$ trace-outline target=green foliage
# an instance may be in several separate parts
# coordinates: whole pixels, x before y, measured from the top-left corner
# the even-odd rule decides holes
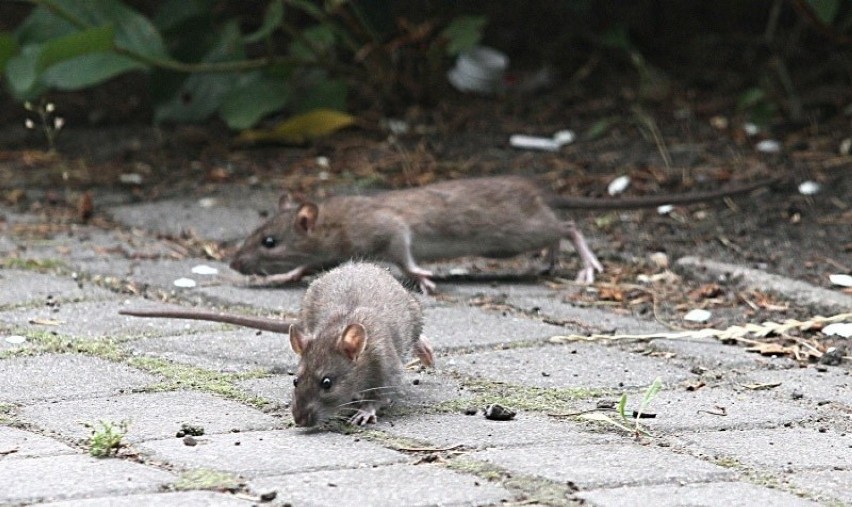
[[[463,16],[451,21],[443,31],[427,31],[415,37],[392,23],[383,25],[390,33],[375,31],[377,12],[363,12],[357,1],[269,0],[256,19],[246,15],[247,7],[214,8],[222,4],[213,0],[167,0],[149,18],[119,0],[31,0],[35,7],[13,33],[0,33],[0,71],[11,94],[20,101],[33,101],[50,90],[77,90],[94,86],[120,75],[132,72],[149,73],[155,122],[198,122],[217,116],[235,131],[250,128],[267,116],[286,109],[296,113],[318,108],[345,109],[350,84],[356,82],[384,92],[418,82],[397,65],[401,48],[407,45],[429,53],[433,48],[443,48],[451,55],[479,43],[486,20],[481,16]],[[229,9],[242,14],[228,14]]]
[[[116,454],[124,445],[122,441],[128,430],[129,422],[124,420],[119,423],[100,421],[96,424],[85,423],[85,426],[91,430],[91,435],[89,439],[89,452],[91,456],[99,458],[109,457]]]
[[[807,0],[807,2],[813,10],[817,17],[825,24],[832,24],[835,20],[839,11],[841,3],[841,0]]]

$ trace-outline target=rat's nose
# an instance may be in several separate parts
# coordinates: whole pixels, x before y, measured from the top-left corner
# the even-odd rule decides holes
[[[239,258],[234,258],[229,265],[231,269],[241,273],[243,272],[243,267],[242,263]]]

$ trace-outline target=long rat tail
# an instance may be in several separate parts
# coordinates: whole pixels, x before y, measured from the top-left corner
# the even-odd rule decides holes
[[[294,321],[220,313],[208,311],[184,310],[120,310],[119,314],[138,317],[155,318],[169,318],[221,322],[261,330],[287,334],[291,325],[296,323]]]

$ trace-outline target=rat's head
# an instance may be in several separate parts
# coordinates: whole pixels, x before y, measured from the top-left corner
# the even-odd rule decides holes
[[[366,360],[364,354],[368,339],[366,329],[361,324],[353,323],[342,327],[334,326],[315,337],[310,336],[295,326],[291,326],[289,335],[292,348],[301,357],[294,383],[294,393],[292,401],[292,411],[296,424],[300,426],[313,426],[331,418],[339,412],[357,408],[356,404],[361,399],[364,375],[358,375],[355,369]]]
[[[297,203],[286,193],[279,201],[279,209],[277,213],[251,233],[234,255],[230,267],[243,274],[252,275],[269,275],[287,272],[299,267],[313,264],[320,249],[319,240],[314,233],[320,210],[315,203],[306,201]]]

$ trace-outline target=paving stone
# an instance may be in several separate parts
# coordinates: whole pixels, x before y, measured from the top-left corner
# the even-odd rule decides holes
[[[793,360],[785,357],[775,358],[747,352],[745,347],[733,345],[722,344],[717,340],[710,339],[680,340],[658,339],[650,342],[650,348],[656,351],[676,353],[676,359],[686,363],[690,363],[711,370],[723,370],[786,369],[796,367],[797,363]]]
[[[683,430],[726,429],[740,429],[764,426],[779,426],[786,423],[802,421],[817,414],[793,404],[778,401],[768,394],[750,391],[737,392],[723,387],[704,387],[695,391],[689,391],[679,388],[661,391],[653,400],[645,412],[657,414],[655,418],[642,420],[645,426],[652,430],[669,432]],[[638,409],[642,396],[628,397],[627,411]],[[723,409],[725,415],[719,415]]]
[[[212,286],[198,288],[198,292],[213,301],[262,309],[294,316],[298,313],[308,284],[302,283],[278,287],[255,287],[245,286],[243,282],[236,280]]]
[[[772,393],[790,399],[795,393],[802,394],[802,401],[813,404],[830,401],[852,407],[852,372],[846,369],[832,367],[823,373],[812,367],[780,371],[774,370],[750,372],[747,377],[757,383],[781,383]]]
[[[832,431],[821,432],[805,428],[778,428],[770,430],[731,431],[693,434],[681,437],[684,443],[690,449],[715,458],[732,458],[744,464],[764,467],[774,470],[792,470],[823,469],[833,467],[852,468],[852,434],[842,434]]]
[[[145,386],[161,381],[156,377],[126,366],[90,356],[63,354],[49,354],[33,357],[17,357],[0,360],[0,401],[17,403],[49,400],[76,399],[107,395]]]
[[[563,334],[563,328],[546,324],[522,317],[510,315],[504,316],[494,313],[489,313],[474,307],[443,307],[441,308],[427,308],[424,313],[425,325],[423,333],[435,349],[453,349],[525,341],[543,341],[555,335]]]
[[[439,286],[439,298],[467,300],[486,298],[496,301],[507,301],[512,297],[522,298],[526,297],[537,298],[546,298],[551,296],[556,292],[541,283],[529,283],[504,281],[482,282],[462,282],[453,280],[453,276],[449,276],[444,280],[435,281]],[[442,272],[440,269],[434,270],[438,273],[446,273],[449,268],[445,267]]]
[[[110,397],[52,403],[42,403],[25,407],[19,411],[20,418],[37,426],[71,438],[86,439],[90,431],[83,426],[82,422],[110,421],[115,422],[126,420],[130,423],[126,439],[131,442],[172,437],[185,423],[203,427],[206,434],[226,433],[234,430],[245,431],[275,428],[280,420],[250,407],[206,393],[191,391],[137,393]]]
[[[603,507],[623,507],[627,498],[632,505],[651,505],[658,507],[748,507],[758,505],[789,506],[815,506],[820,505],[788,493],[747,483],[713,482],[714,483],[614,488],[579,492],[577,496],[585,500],[588,505]]]
[[[432,465],[394,465],[384,467],[338,470],[260,478],[249,482],[249,488],[258,494],[273,490],[278,491],[278,497],[298,506],[365,505],[379,507],[453,505],[498,505],[513,496],[501,487],[473,476],[468,476]]]
[[[248,232],[261,223],[257,209],[245,206],[236,206],[228,205],[220,198],[214,197],[214,206],[205,207],[199,204],[200,199],[192,198],[174,199],[110,207],[106,210],[116,221],[130,227],[136,227],[167,235],[177,236],[186,231],[192,231],[201,238],[219,241],[233,241],[245,238]]]
[[[233,283],[234,273],[226,264],[219,262],[199,259],[161,260],[145,260],[136,262],[128,279],[135,282],[162,288],[187,297],[200,293],[200,288]],[[200,265],[208,266],[218,270],[218,274],[208,275],[193,274],[192,269]],[[181,278],[187,278],[196,282],[196,286],[191,288],[182,288],[174,285],[174,281]]]
[[[448,357],[443,361],[442,368],[461,372],[479,378],[485,378],[517,385],[553,388],[580,388],[584,389],[605,388],[623,388],[646,387],[659,375],[665,384],[673,384],[693,376],[689,372],[658,359],[628,353],[611,347],[583,343],[579,344],[491,351]]]
[[[111,298],[113,294],[108,291],[88,284],[80,287],[77,281],[65,276],[55,276],[32,272],[0,268],[0,285],[3,289],[0,293],[0,309],[23,305],[37,305],[44,304],[49,300],[58,303],[77,301],[88,299],[94,300]]]
[[[0,313],[0,352],[16,350],[26,350],[34,348],[36,346],[33,341],[24,337],[25,342],[17,343],[22,335],[12,333],[12,327],[9,323],[2,321],[2,313]]]
[[[184,445],[180,439],[153,440],[138,444],[137,449],[155,458],[184,467],[201,467],[236,473],[249,477],[257,476],[365,466],[375,466],[405,462],[406,456],[372,443],[349,436],[326,432],[297,429],[231,434],[223,434],[198,437],[199,444],[192,447]]]
[[[141,299],[129,301],[112,300],[103,301],[59,304],[50,307],[26,308],[0,313],[0,321],[11,327],[23,332],[32,331],[49,331],[65,336],[92,339],[140,337],[193,332],[194,330],[213,329],[222,325],[203,322],[173,319],[152,319],[121,315],[117,312],[122,309],[175,309],[181,307]],[[53,321],[51,325],[30,322],[35,319]]]
[[[679,259],[676,264],[682,268],[689,270],[710,273],[717,276],[741,277],[744,285],[750,288],[774,292],[782,295],[785,299],[793,301],[801,305],[810,305],[823,308],[828,308],[840,312],[848,311],[852,306],[852,296],[847,295],[838,290],[827,289],[815,286],[808,283],[746,267],[707,259],[689,256]]]
[[[597,333],[618,334],[643,334],[661,332],[668,332],[671,330],[656,322],[639,319],[627,314],[622,315],[613,311],[606,311],[595,308],[588,308],[577,306],[561,301],[558,296],[545,297],[511,296],[507,299],[509,304],[522,310],[534,312],[557,322],[564,322],[565,327],[561,334],[593,334]]]
[[[109,497],[82,499],[47,503],[42,505],[52,507],[180,507],[210,507],[214,506],[231,507],[249,507],[255,504],[246,500],[240,499],[233,495],[218,493],[210,491],[188,491],[184,492],[143,494],[115,497]]]
[[[471,454],[470,458],[489,462],[515,473],[538,476],[561,483],[572,482],[581,489],[630,485],[657,484],[675,482],[703,482],[732,479],[735,474],[731,471],[686,455],[678,454],[656,447],[647,447],[624,442],[619,444],[587,445],[556,445],[550,443],[507,449],[490,449]]]
[[[572,445],[602,443],[609,443],[621,440],[618,436],[611,434],[598,434],[582,431],[582,426],[573,423],[558,421],[530,413],[521,412],[511,421],[487,421],[480,412],[472,416],[456,414],[441,414],[437,415],[421,414],[381,422],[375,427],[392,435],[414,439],[438,446],[450,446],[460,444],[470,448],[479,448],[517,446],[544,442],[567,441]]]
[[[293,352],[287,335],[246,329],[235,331],[152,338],[134,341],[123,346],[137,354],[159,357],[212,370],[223,372],[248,371],[261,369],[266,370],[286,371],[295,369],[299,357]]]
[[[25,431],[10,427],[0,426],[0,462],[7,460],[74,453],[74,449],[58,441],[29,431]]]
[[[831,499],[841,504],[852,505],[852,470],[837,470],[814,472],[800,472],[789,476],[789,481],[796,486],[801,489],[809,492],[823,500]]]
[[[167,484],[174,482],[175,478],[172,474],[156,469],[128,461],[117,459],[100,459],[79,455],[62,455],[47,457],[11,460],[0,460],[0,477],[6,478],[0,491],[0,504],[50,501],[77,497],[125,494],[137,492],[152,492]]]

